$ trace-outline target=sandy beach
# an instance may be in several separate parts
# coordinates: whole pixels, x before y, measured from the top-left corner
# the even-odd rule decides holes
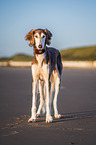
[[[43,115],[37,119],[36,123],[29,123],[26,121],[30,118],[31,98],[31,72],[30,68],[18,68],[4,67],[0,67],[0,145],[53,145],[51,144],[58,145],[68,145],[72,144],[81,145],[96,145],[96,69],[64,69],[62,75],[61,89],[59,94],[58,103],[59,113],[62,115],[61,119],[53,119],[53,123],[47,124],[45,122],[45,115]]]

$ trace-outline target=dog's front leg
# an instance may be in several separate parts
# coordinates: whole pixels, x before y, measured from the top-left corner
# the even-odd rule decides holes
[[[47,81],[49,80],[45,81],[46,93],[46,123],[49,123],[53,121],[51,114],[50,110],[51,112],[51,110],[50,106],[51,108],[50,103],[50,96],[49,85],[49,81]]]
[[[27,121],[30,122],[35,122],[36,120],[36,99],[37,87],[37,83],[38,83],[37,79],[34,79],[32,84],[33,92],[32,90],[33,94],[32,103],[31,114],[31,118]]]
[[[44,102],[44,82],[43,81],[39,81],[39,86],[40,98],[40,102],[37,113],[36,114],[37,117],[40,116],[41,110],[43,106]],[[44,109],[43,108],[43,113],[45,113]]]

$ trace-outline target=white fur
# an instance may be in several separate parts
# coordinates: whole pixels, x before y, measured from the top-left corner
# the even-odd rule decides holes
[[[42,63],[42,61],[43,61],[45,57],[45,53],[44,53],[40,55],[36,55],[36,58],[38,62],[39,67],[41,67]]]
[[[55,73],[54,75],[55,81],[54,80],[55,93],[53,101],[54,113],[54,117],[56,118],[60,118],[61,116],[62,115],[58,114],[57,101],[58,94],[60,87],[59,89],[60,85],[60,78],[58,77],[59,73]]]

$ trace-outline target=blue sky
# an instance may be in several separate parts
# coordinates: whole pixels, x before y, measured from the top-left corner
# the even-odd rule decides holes
[[[96,1],[94,0],[42,0],[0,0],[0,57],[3,56],[11,56],[17,53],[23,53],[31,55],[33,54],[33,48],[28,46],[27,41],[24,40],[25,35],[32,29],[42,28],[46,28],[50,30],[52,32],[53,36],[51,43],[51,47],[52,46],[59,49],[59,50],[73,47],[78,47],[92,45],[96,45]]]

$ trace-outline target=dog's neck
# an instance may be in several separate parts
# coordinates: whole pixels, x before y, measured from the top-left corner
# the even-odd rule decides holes
[[[37,53],[35,56],[39,66],[41,67],[44,59],[45,59],[45,52],[43,53],[38,55]]]
[[[41,50],[37,50],[39,49],[34,48],[34,55],[36,59],[36,61],[37,61],[39,66],[41,67],[44,60],[46,56],[45,51],[46,51],[46,47]]]
[[[45,52],[45,48],[41,50],[35,49],[34,48],[34,53],[37,54],[43,54]]]

